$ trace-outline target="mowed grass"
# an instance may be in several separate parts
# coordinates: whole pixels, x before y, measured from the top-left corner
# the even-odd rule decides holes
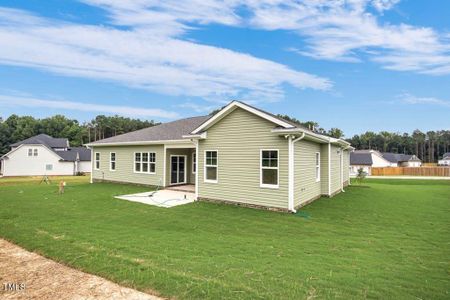
[[[40,185],[35,181],[0,186],[0,236],[26,248],[74,267],[140,290],[156,292],[163,296],[181,299],[291,299],[318,298],[449,299],[450,275],[450,181],[392,180],[372,180],[358,186],[348,187],[346,192],[329,199],[323,198],[310,204],[295,215],[207,203],[196,203],[168,209],[114,199],[114,195],[143,191],[147,188],[116,184],[91,184],[80,182],[68,182],[64,196],[57,195],[57,185]]]

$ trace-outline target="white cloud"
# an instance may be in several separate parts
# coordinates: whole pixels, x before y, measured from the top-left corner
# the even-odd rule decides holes
[[[174,37],[175,33],[185,30],[186,26],[178,22],[177,16],[138,10],[142,14],[156,13],[157,19],[143,16],[141,20],[152,20],[147,24],[135,25],[136,19],[132,18],[134,27],[128,30],[102,26],[79,25],[66,22],[54,21],[37,17],[23,11],[0,8],[0,15],[4,21],[0,23],[0,39],[2,43],[0,50],[0,63],[41,69],[60,74],[112,81],[165,94],[206,97],[220,97],[224,98],[243,97],[250,92],[261,94],[263,99],[281,99],[284,94],[282,86],[287,84],[297,88],[328,89],[332,86],[329,80],[303,72],[294,70],[284,65],[227,49],[199,44]],[[127,24],[127,16],[133,12],[133,7],[139,7],[138,3],[147,1],[114,1],[114,8],[110,8],[112,17],[116,23]],[[230,18],[223,16],[217,11],[212,17],[217,18],[222,22],[233,22]],[[202,21],[206,13],[200,13],[191,20]],[[108,7],[110,1],[97,1]],[[219,9],[212,6],[212,10]]]
[[[412,95],[408,93],[404,93],[398,96],[398,97],[403,103],[415,105],[421,105],[419,104],[426,105],[436,105],[440,106],[449,107],[450,109],[450,101],[432,97],[419,97]]]
[[[113,24],[136,26],[143,28],[154,27],[156,22],[162,21],[169,29],[165,30],[177,36],[190,29],[190,24],[201,24],[216,23],[229,26],[249,27],[267,30],[283,30],[295,32],[306,41],[306,46],[301,49],[290,48],[297,53],[313,58],[349,62],[360,62],[366,57],[388,69],[402,71],[412,71],[429,74],[440,75],[450,74],[450,39],[430,28],[400,24],[382,23],[376,13],[381,14],[385,11],[393,9],[400,0],[353,0],[343,1],[321,0],[222,0],[189,0],[185,1],[167,0],[162,1],[152,0],[131,0],[127,1],[107,0],[84,0],[84,2],[102,7],[110,11]]]
[[[145,117],[160,118],[173,119],[178,117],[178,113],[165,110],[134,107],[122,106],[106,105],[87,103],[66,101],[62,100],[49,100],[30,97],[24,97],[5,95],[0,95],[0,106],[20,106],[30,108],[30,107],[45,108],[66,110],[70,110],[90,112],[98,112],[114,114],[133,117]]]

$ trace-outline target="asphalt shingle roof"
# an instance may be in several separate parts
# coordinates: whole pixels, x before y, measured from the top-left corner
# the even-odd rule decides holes
[[[80,162],[81,161],[90,161],[91,159],[91,151],[85,147],[74,147],[70,148],[66,151],[54,151],[56,154],[60,156],[63,160],[68,161],[76,161],[77,153],[78,153]]]
[[[196,128],[211,117],[209,116],[201,116],[195,117],[187,118],[154,126],[131,132],[90,143],[90,144],[95,145],[110,143],[137,142],[148,141],[171,140],[176,140],[183,139],[182,135],[188,135]]]
[[[350,165],[371,165],[373,164],[371,152],[351,152],[350,155]]]
[[[396,153],[382,153],[383,158],[393,163],[404,162],[412,160],[415,161],[420,161],[419,159],[415,158],[413,158],[413,155],[402,154]]]
[[[443,155],[443,159],[448,158],[450,158],[450,152],[445,153]]]
[[[21,145],[24,144],[42,144],[48,146],[46,147],[55,148],[67,148],[68,146],[68,139],[66,138],[54,138],[48,135],[44,134],[40,134],[29,138],[22,141],[20,141],[11,145],[12,147],[16,147]]]

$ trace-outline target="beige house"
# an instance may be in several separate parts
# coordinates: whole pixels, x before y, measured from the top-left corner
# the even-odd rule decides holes
[[[256,207],[292,211],[324,195],[330,197],[342,191],[349,182],[349,150],[354,149],[345,141],[318,134],[295,124],[241,102],[233,101],[213,116],[194,117],[171,122],[94,142],[88,145],[92,150],[92,182],[101,181],[124,182],[165,187],[189,184],[195,186],[195,193],[198,200],[218,201]]]

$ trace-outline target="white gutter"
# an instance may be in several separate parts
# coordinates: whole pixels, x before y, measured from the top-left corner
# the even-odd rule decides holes
[[[295,160],[294,153],[295,149],[294,144],[305,137],[305,133],[301,133],[303,134],[299,137],[293,140],[293,139],[292,135],[287,136],[288,140],[288,210],[294,213],[296,213],[294,201],[294,180],[295,164]]]
[[[204,132],[200,134],[194,134],[184,135],[181,137],[188,139],[206,139],[207,137],[207,132]]]
[[[123,142],[99,143],[97,144],[95,143],[90,143],[85,145],[85,146],[89,147],[96,146],[94,147],[111,146],[117,146],[138,145],[144,145],[163,144],[167,144],[174,143],[172,144],[181,143],[188,143],[190,142],[185,139],[180,139],[176,140],[165,140],[147,141],[143,141]]]

